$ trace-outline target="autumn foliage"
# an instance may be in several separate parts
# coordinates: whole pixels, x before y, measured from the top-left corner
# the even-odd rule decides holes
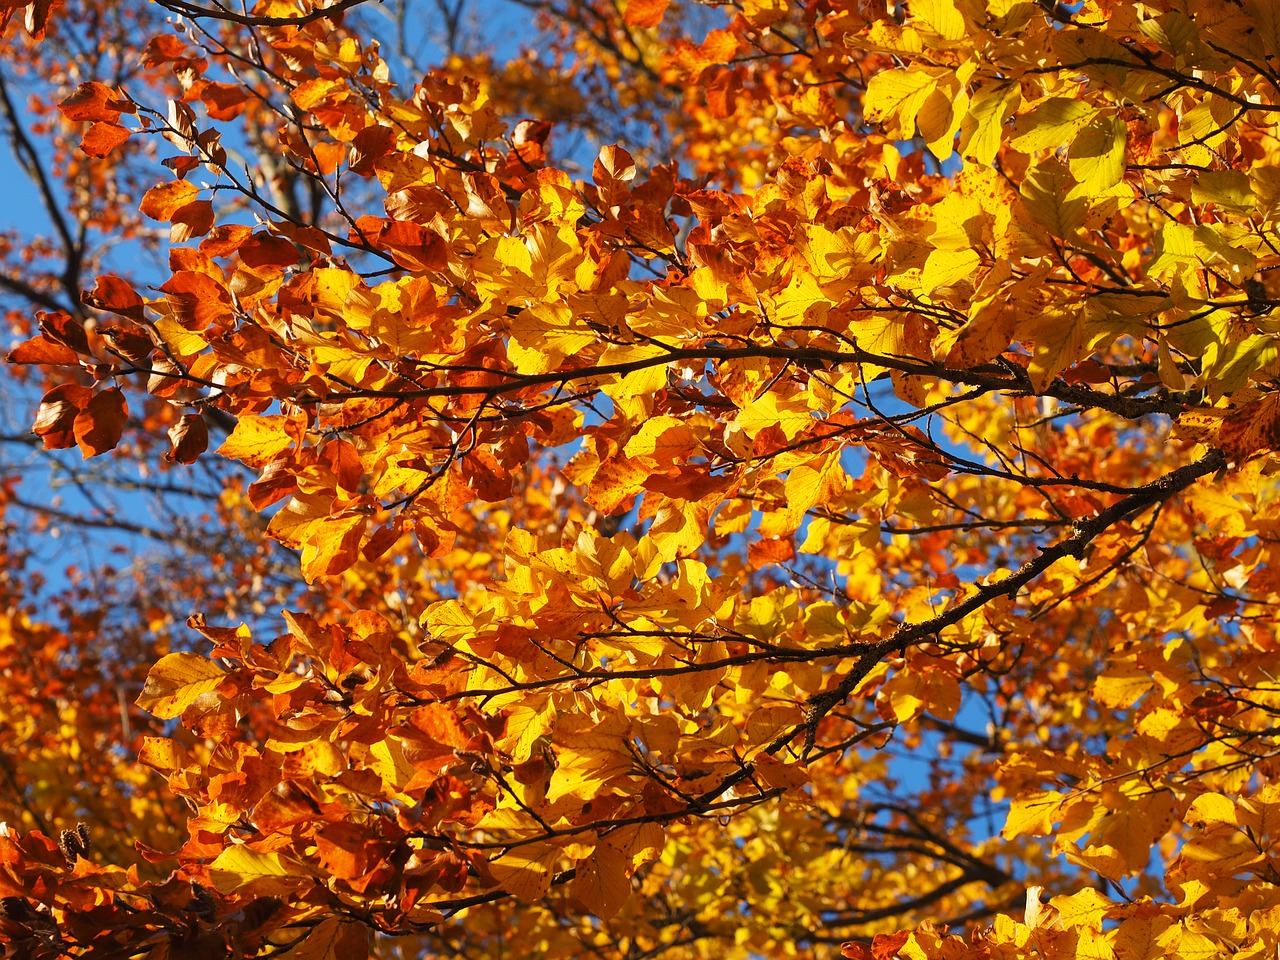
[[[178,960],[230,957],[701,958],[1274,958],[1280,944],[1280,406],[1280,7],[1266,0],[905,0],[517,0],[259,0],[253,7],[192,0],[0,0],[0,116],[32,215],[0,232],[0,301],[9,335],[0,472],[0,933],[7,957]]]

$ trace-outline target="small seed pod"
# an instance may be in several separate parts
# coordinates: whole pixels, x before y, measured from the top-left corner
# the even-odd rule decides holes
[[[87,856],[88,846],[83,842],[79,833],[65,828],[59,835],[59,846],[69,865],[74,866],[78,857]]]
[[[0,916],[19,922],[24,922],[30,920],[34,914],[28,901],[22,897],[11,896],[0,899]]]

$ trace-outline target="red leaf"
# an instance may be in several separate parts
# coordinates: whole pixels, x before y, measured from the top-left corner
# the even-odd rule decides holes
[[[128,414],[127,406],[123,393],[117,388],[111,388],[95,395],[75,418],[73,426],[75,441],[79,446],[85,459],[99,455],[112,449],[119,443]]]

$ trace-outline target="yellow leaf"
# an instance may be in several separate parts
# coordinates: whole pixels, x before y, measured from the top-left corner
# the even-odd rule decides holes
[[[579,322],[571,310],[562,304],[545,304],[527,308],[511,321],[509,329],[511,341],[508,345],[508,354],[518,373],[525,374],[547,373],[559,367],[567,357],[574,355],[596,341],[597,333]]]
[[[1194,203],[1201,204],[1211,203],[1226,209],[1243,213],[1250,211],[1257,202],[1252,182],[1247,174],[1236,170],[1199,170],[1192,183],[1192,198]]]
[[[1072,895],[1053,897],[1049,904],[1058,910],[1060,922],[1064,928],[1086,927],[1099,932],[1107,911],[1116,905],[1093,887],[1087,887]]]
[[[786,15],[788,6],[787,0],[744,0],[742,10],[744,18],[754,26],[761,28],[768,27]]]
[[[1164,960],[1171,955],[1157,938],[1173,924],[1169,917],[1160,915],[1147,916],[1133,916],[1126,919],[1115,933],[1113,944],[1117,956],[1127,960]]]
[[[993,87],[984,87],[975,94],[970,102],[967,114],[961,123],[959,148],[962,155],[973,160],[979,165],[988,166],[993,162],[1001,144],[1006,121],[1016,110],[1021,100],[1020,87],[1015,83],[1007,83]]]
[[[965,22],[953,0],[913,0],[910,9],[916,26],[924,26],[925,32],[933,34],[947,41],[963,40],[967,34]]]
[[[900,69],[879,72],[868,82],[865,96],[864,113],[868,122],[879,122],[884,125],[886,135],[893,139],[910,139],[915,133],[916,114],[936,85],[936,80],[925,73]]]
[[[636,363],[648,363],[636,370],[623,374],[615,374],[616,379],[604,383],[601,388],[604,393],[615,400],[638,396],[652,396],[667,385],[667,364],[660,360],[667,352],[652,344],[611,345],[604,353],[600,361],[600,366],[606,366]]]
[[[1069,168],[1082,190],[1090,194],[1098,194],[1109,189],[1122,179],[1125,169],[1124,157],[1126,138],[1126,125],[1118,115],[1096,117],[1089,122],[1071,144],[1069,151]]]
[[[670,416],[654,417],[645,422],[639,431],[628,440],[623,450],[627,457],[642,460],[657,469],[665,471],[686,461],[696,448],[696,438],[686,424]]]
[[[1093,687],[1093,698],[1110,709],[1122,709],[1131,706],[1154,685],[1150,672],[1132,663],[1124,663],[1111,666],[1095,680]]]
[[[1011,839],[1024,834],[1042,836],[1051,832],[1064,798],[1061,794],[1051,791],[1031,791],[1013,798],[1005,825],[1000,834],[1006,839]]]
[[[1198,265],[1199,261],[1197,254],[1194,227],[1171,221],[1165,223],[1161,228],[1156,241],[1158,255],[1147,267],[1147,273],[1153,277],[1161,277],[1176,272],[1181,265]]]
[[[1076,193],[1077,184],[1066,166],[1055,156],[1028,171],[1020,190],[1024,207],[1033,220],[1052,235],[1064,239],[1074,238],[1079,228],[1084,224],[1087,208],[1086,200]]]
[[[1033,357],[1027,369],[1035,390],[1042,391],[1062,371],[1079,360],[1084,352],[1084,320],[1078,313],[1045,312],[1037,321],[1032,329],[1025,332],[1035,343]]]
[[[545,896],[550,887],[553,867],[560,855],[560,849],[545,843],[535,843],[518,847],[490,863],[488,868],[500,887],[524,903],[532,903]]]
[[[927,291],[949,286],[972,275],[980,262],[980,255],[972,249],[956,251],[936,249],[929,254],[921,274],[920,283],[921,288]]]
[[[216,452],[226,457],[239,460],[251,466],[259,468],[264,467],[294,442],[287,431],[288,418],[280,415],[245,415],[240,418],[232,432]]]
[[[178,652],[163,656],[149,671],[143,690],[137,699],[137,705],[160,719],[172,719],[177,717],[200,696],[213,691],[225,677],[225,673],[217,664],[206,658],[192,653]]]
[[[350,295],[361,287],[362,282],[360,278],[349,270],[329,267],[316,267],[310,274],[314,278],[313,295],[316,310],[332,318],[345,317],[349,326],[356,327],[349,317],[345,316],[345,306]]]
[[[1067,98],[1055,97],[1043,101],[1024,114],[1019,116],[1014,124],[1011,145],[1020,152],[1030,153],[1049,148],[1055,149],[1066,143],[1070,143],[1077,133],[1095,113],[1095,108],[1085,101]]]
[[[1210,793],[1197,797],[1190,806],[1183,818],[1185,823],[1221,823],[1233,825],[1238,823],[1236,803],[1222,794]]]
[[[1223,956],[1233,952],[1209,937],[1192,932],[1182,924],[1165,930],[1158,941],[1167,952],[1166,957],[1176,957],[1180,960],[1207,960]]]
[[[770,390],[746,404],[739,412],[736,419],[747,436],[754,439],[760,432],[771,426],[778,426],[789,441],[794,439],[800,432],[816,423],[802,398],[781,398]]]
[[[397,794],[409,783],[415,772],[414,766],[405,755],[404,748],[399,740],[388,738],[372,744],[369,748],[366,763],[383,781],[389,794]]]
[[[968,109],[968,96],[959,84],[951,83],[944,87],[940,85],[926,99],[917,116],[917,125],[929,151],[940,160],[945,160],[954,152],[955,136]]]
[[[224,894],[250,888],[255,895],[266,896],[285,894],[295,890],[304,882],[309,886],[312,881],[299,865],[282,859],[278,854],[258,852],[242,844],[235,844],[223,850],[209,866],[209,875],[215,889]]]
[[[193,356],[209,346],[208,341],[199,335],[188,330],[170,316],[161,316],[155,322],[156,331],[177,357],[188,357]]]

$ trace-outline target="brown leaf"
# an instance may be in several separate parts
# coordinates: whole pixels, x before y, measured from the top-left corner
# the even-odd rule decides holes
[[[39,328],[48,339],[66,346],[76,353],[85,356],[92,355],[83,324],[79,321],[62,312],[54,313],[37,313]]]
[[[208,447],[208,430],[202,414],[186,414],[167,431],[173,448],[165,454],[166,461],[187,464],[194,463]]]
[[[1271,392],[1259,399],[1242,406],[1223,420],[1218,432],[1218,445],[1230,460],[1240,463],[1259,453],[1280,448],[1280,392]]]
[[[32,432],[41,437],[46,449],[64,449],[75,445],[74,424],[81,411],[86,408],[91,399],[92,392],[89,388],[76,384],[62,384],[46,393],[37,411]]]
[[[86,406],[75,418],[73,426],[75,439],[85,459],[99,455],[112,449],[119,443],[128,414],[127,404],[122,391],[117,388],[110,388],[93,396]]]

